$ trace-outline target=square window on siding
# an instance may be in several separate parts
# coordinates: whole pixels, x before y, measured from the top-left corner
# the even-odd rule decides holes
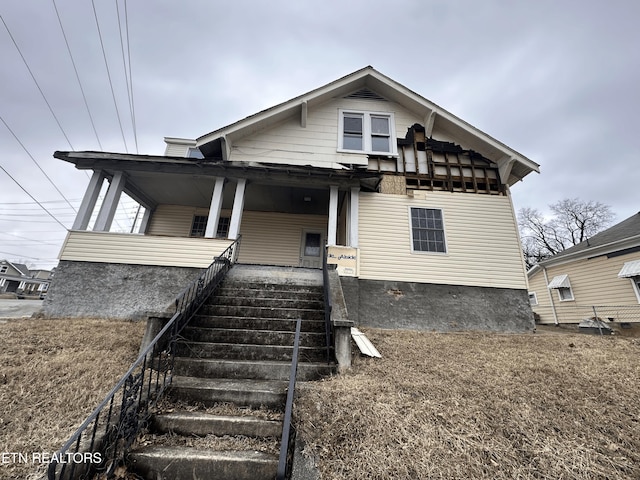
[[[531,306],[535,306],[539,304],[538,303],[537,296],[535,292],[529,292],[529,301]]]
[[[423,208],[410,207],[412,243],[412,248],[414,252],[423,252],[446,253],[446,244],[442,211],[439,209]]]
[[[190,235],[192,237],[204,237],[208,220],[208,216],[200,215],[195,215],[193,219]]]
[[[360,153],[395,155],[397,154],[397,148],[394,141],[395,135],[394,118],[392,113],[385,113],[346,111],[341,110],[339,114],[339,141],[338,150],[347,152]]]
[[[574,300],[574,297],[572,291],[570,287],[561,287],[557,289],[560,301],[569,301]]]

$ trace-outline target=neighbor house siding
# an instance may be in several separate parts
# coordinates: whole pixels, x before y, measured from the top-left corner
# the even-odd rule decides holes
[[[313,215],[290,214],[271,212],[266,212],[244,211],[240,231],[242,236],[239,253],[239,263],[287,266],[298,266],[300,262],[300,255],[302,235],[304,229],[319,231],[326,236],[327,224],[327,216]]]
[[[392,195],[365,193],[360,194],[359,236],[360,240],[360,278],[412,282],[522,289],[527,289],[526,277],[511,204],[509,197],[443,192],[416,192],[414,198],[403,195]],[[443,213],[447,253],[412,253],[409,207],[417,207],[441,209]]]
[[[639,303],[630,280],[626,278],[619,278],[618,274],[626,262],[640,260],[640,253],[626,255],[609,258],[602,256],[589,259],[582,259],[559,265],[550,266],[546,269],[549,282],[558,275],[568,275],[574,300],[570,301],[560,301],[556,290],[551,290],[555,307],[560,322],[572,319],[567,315],[577,309],[586,312],[579,315],[585,316],[590,313],[589,306],[637,306]],[[538,271],[529,279],[530,285],[529,291],[536,291],[538,299],[538,305],[532,308],[540,316],[540,320],[545,323],[554,321],[550,300],[543,271]]]
[[[231,240],[139,235],[124,234],[108,232],[70,231],[60,253],[60,260],[126,264],[205,268],[210,265],[214,258],[221,253],[232,243]]]
[[[339,167],[336,163],[358,163],[366,165],[368,160],[366,155],[337,153],[338,143],[338,121],[339,109],[349,109],[363,111],[388,112],[394,114],[396,133],[398,137],[404,137],[408,128],[415,123],[424,123],[424,118],[420,118],[394,102],[370,100],[337,99],[309,109],[306,128],[300,126],[300,115],[295,116],[273,127],[233,142],[231,153],[231,161],[259,161],[297,165],[311,165],[325,167]]]

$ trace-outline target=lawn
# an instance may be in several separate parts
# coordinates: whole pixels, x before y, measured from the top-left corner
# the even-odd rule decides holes
[[[367,329],[366,333],[383,355],[382,359],[359,359],[349,374],[308,385],[296,401],[299,430],[306,442],[305,452],[314,457],[323,477],[329,479],[581,479],[640,479],[640,339],[569,334],[498,335],[494,334],[441,334]]]
[[[6,454],[0,460],[0,479],[40,478],[46,466],[33,462],[33,454],[44,452],[50,454],[58,450],[111,389],[137,356],[145,324],[117,321],[75,319],[67,320],[19,319],[0,324],[0,454]],[[23,454],[23,459],[17,456],[8,454]],[[30,462],[24,461],[25,455]]]

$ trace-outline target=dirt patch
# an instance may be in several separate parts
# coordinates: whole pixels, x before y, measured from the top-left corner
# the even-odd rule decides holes
[[[50,454],[58,450],[111,389],[137,356],[145,324],[141,322],[75,319],[65,320],[19,319],[0,324],[1,349],[0,356],[0,452],[23,454],[30,462],[25,462],[17,456],[13,462],[9,457],[0,466],[0,479],[39,478],[47,466],[32,463],[33,453],[44,452]]]
[[[357,359],[353,369],[346,375],[307,385],[301,390],[296,405],[299,431],[306,443],[306,453],[315,457],[324,478],[339,479],[367,478],[374,479],[458,478],[491,479],[533,478],[548,479],[623,479],[640,478],[640,419],[638,415],[640,367],[637,360],[640,353],[640,340],[578,334],[542,335],[440,334],[366,329],[366,333],[383,355],[382,359]]]

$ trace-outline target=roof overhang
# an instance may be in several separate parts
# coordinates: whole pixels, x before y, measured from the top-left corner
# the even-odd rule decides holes
[[[555,276],[548,284],[548,289],[570,288],[569,276],[566,274],[562,275]]]
[[[510,185],[520,180],[532,172],[539,172],[539,165],[526,157],[425,98],[368,66],[319,88],[199,137],[195,142],[205,156],[214,156],[224,152],[224,144],[273,126],[295,115],[301,115],[308,110],[331,99],[344,96],[362,88],[369,88],[389,100],[399,104],[411,111],[424,120],[425,125],[434,123],[464,144],[466,148],[474,150],[498,164],[501,169],[501,174],[506,174],[503,180]]]

